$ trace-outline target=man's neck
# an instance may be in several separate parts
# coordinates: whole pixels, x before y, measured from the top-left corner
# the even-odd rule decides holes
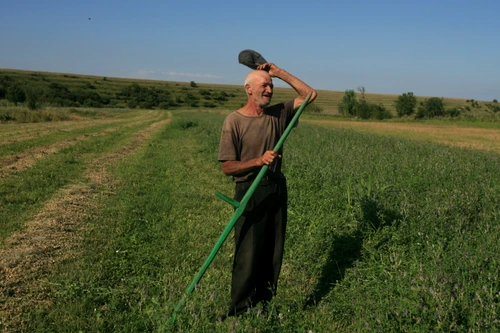
[[[240,114],[242,114],[246,116],[255,117],[261,116],[264,112],[265,109],[258,106],[252,103],[247,103],[246,105],[241,108],[237,110]]]

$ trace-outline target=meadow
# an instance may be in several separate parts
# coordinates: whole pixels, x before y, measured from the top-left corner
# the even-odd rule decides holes
[[[437,132],[450,129],[446,143],[423,131],[411,137],[387,128],[377,131],[356,128],[361,122],[335,121],[306,115],[285,143],[284,166],[289,188],[289,218],[284,263],[277,294],[267,312],[256,311],[220,322],[228,303],[233,244],[231,234],[171,327],[168,321],[177,302],[208,255],[231,216],[232,208],[214,195],[216,190],[231,196],[234,184],[222,172],[216,159],[221,125],[227,111],[220,109],[147,110],[119,108],[81,110],[77,119],[42,123],[4,123],[0,125],[0,328],[5,332],[453,332],[498,331],[500,307],[500,223],[500,157],[496,139],[499,130],[496,125],[488,126],[494,136],[483,136],[484,147],[457,143],[468,140],[460,131],[473,125],[441,124]]]

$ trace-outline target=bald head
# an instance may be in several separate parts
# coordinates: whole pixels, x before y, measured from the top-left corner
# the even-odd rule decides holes
[[[263,70],[255,70],[248,73],[245,80],[244,85],[245,86],[254,84],[257,78],[271,79],[271,78],[268,72]]]

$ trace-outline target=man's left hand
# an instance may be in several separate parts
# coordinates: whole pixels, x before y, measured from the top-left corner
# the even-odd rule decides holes
[[[278,73],[281,69],[273,63],[264,63],[266,64],[259,65],[257,68],[257,70],[263,70],[268,72],[271,77],[277,77],[278,75]]]

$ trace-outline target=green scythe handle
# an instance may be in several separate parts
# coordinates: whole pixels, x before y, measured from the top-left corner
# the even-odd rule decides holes
[[[252,184],[240,202],[237,201],[217,191],[216,195],[236,208],[228,224],[219,238],[208,257],[184,293],[182,298],[177,305],[172,316],[168,322],[172,324],[175,320],[176,313],[179,312],[185,303],[187,298],[192,292],[213,260],[234,226],[239,217],[244,213],[247,204],[262,179],[268,170],[268,166],[264,164]],[[287,137],[293,128],[310,98],[312,93],[309,93],[297,111],[273,150],[277,152],[281,149]]]

